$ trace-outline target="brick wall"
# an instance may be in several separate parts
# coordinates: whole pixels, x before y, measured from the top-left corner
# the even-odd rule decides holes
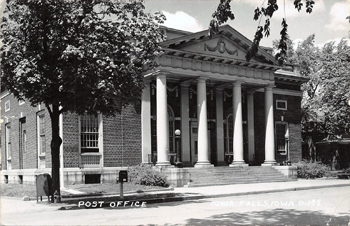
[[[289,127],[290,139],[289,143],[290,157],[292,162],[296,162],[300,160],[302,155],[301,146],[302,137],[301,136],[301,96],[293,96],[274,94],[274,103],[273,101],[274,109],[274,122],[281,122],[281,116],[283,116],[283,122],[287,122]],[[256,163],[263,163],[265,158],[265,107],[264,92],[256,92],[254,95],[254,119],[255,133]],[[287,100],[287,110],[285,111],[276,109],[276,100]],[[285,161],[287,156],[276,154],[276,161],[280,162]]]
[[[79,167],[79,152],[80,154],[79,147],[79,128],[78,115],[76,114],[69,113],[65,113],[63,116],[63,140],[64,156],[63,154],[64,162],[64,167],[66,168]]]
[[[122,113],[114,117],[104,117],[103,120],[104,156],[104,167],[114,167],[134,165],[141,163],[142,159],[141,158],[141,118],[140,114],[136,111],[134,106],[129,106],[123,109]]]
[[[25,152],[23,149],[23,169],[29,169],[38,168],[38,146],[37,141],[38,137],[37,132],[37,113],[46,111],[42,105],[40,107],[32,107],[27,100],[23,104],[19,104],[18,100],[11,94],[4,96],[1,100],[1,117],[2,121],[1,126],[1,157],[2,169],[7,169],[7,162],[5,139],[5,127],[8,123],[11,127],[10,133],[11,139],[11,169],[20,169],[20,121],[25,119],[26,139],[26,145]],[[47,152],[45,158],[47,167],[51,167],[50,143],[51,137],[51,125],[49,115],[46,113],[46,148]],[[10,100],[10,110],[5,112],[5,103]]]

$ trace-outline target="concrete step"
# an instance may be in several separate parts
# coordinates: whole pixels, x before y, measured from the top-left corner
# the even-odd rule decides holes
[[[188,186],[205,186],[227,184],[242,184],[247,183],[268,182],[272,182],[293,181],[282,174],[282,173],[275,169],[271,167],[266,167],[255,166],[251,167],[220,167],[200,169],[196,168],[190,168],[189,170],[191,181]]]

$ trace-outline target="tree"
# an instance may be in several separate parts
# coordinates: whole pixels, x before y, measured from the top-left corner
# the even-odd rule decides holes
[[[52,159],[52,191],[57,191],[60,196],[59,173],[59,148],[62,142],[59,133],[59,115],[65,112],[75,112],[79,114],[95,114],[114,115],[121,110],[123,106],[139,101],[143,86],[142,73],[143,67],[151,68],[155,66],[154,59],[161,53],[159,43],[164,40],[164,36],[158,27],[165,19],[163,15],[158,13],[154,15],[144,12],[143,1],[137,0],[120,1],[116,0],[92,0],[80,1],[58,0],[7,0],[6,8],[1,23],[1,61],[2,81],[5,87],[19,99],[26,99],[34,106],[41,103],[45,104],[50,116],[52,127],[51,151]]]
[[[337,46],[334,41],[327,43],[320,49],[314,45],[315,35],[311,35],[298,45],[294,53],[287,55],[286,62],[295,64],[299,66],[299,71],[302,76],[309,78],[309,81],[302,86],[304,93],[302,101],[302,110],[303,114],[302,121],[302,133],[311,135],[320,134],[326,135],[331,134],[340,135],[346,132],[350,124],[350,107],[349,103],[350,97],[350,47],[347,43],[346,39],[342,39]]]
[[[256,21],[265,17],[265,22],[264,26],[260,26],[260,21],[256,32],[251,46],[246,56],[246,60],[249,61],[255,56],[258,51],[259,43],[265,34],[266,37],[270,35],[270,20],[275,12],[279,9],[279,7],[276,0],[267,0],[267,7],[262,6],[259,8],[258,6],[254,11],[254,15],[253,19]],[[210,21],[209,28],[211,36],[217,32],[220,25],[228,21],[228,19],[234,20],[235,16],[232,12],[230,4],[232,0],[220,0],[219,4],[216,11],[212,15],[213,19]],[[288,35],[287,30],[288,26],[287,22],[285,18],[283,18],[281,24],[282,28],[280,32],[281,37],[279,41],[277,54],[275,56],[279,63],[279,64],[283,64],[287,57],[287,45]],[[307,13],[311,13],[313,9],[315,2],[312,0],[305,0],[305,8]],[[302,0],[294,0],[294,5],[299,12],[303,6]],[[265,2],[263,0],[263,5]]]
[[[325,114],[325,128],[328,134],[340,135],[349,131],[350,125],[350,51],[350,47],[345,39],[342,39],[340,43],[337,45],[333,42],[326,44],[322,50],[321,86],[319,96],[321,104],[320,108]]]

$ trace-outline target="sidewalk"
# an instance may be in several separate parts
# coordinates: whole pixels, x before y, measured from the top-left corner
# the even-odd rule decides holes
[[[160,203],[178,201],[193,200],[207,198],[235,196],[258,194],[266,193],[290,191],[305,190],[322,188],[350,186],[350,180],[328,179],[324,179],[306,180],[300,179],[296,181],[286,182],[260,183],[227,185],[216,186],[198,187],[192,187],[186,188],[186,187],[163,190],[143,192],[144,193],[132,193],[124,194],[124,201],[136,201],[149,203]],[[109,195],[91,196],[83,196],[79,195],[75,196],[73,195],[68,198],[63,197],[62,202],[68,204],[77,204],[80,202],[104,201],[105,206],[108,206],[110,202],[121,201],[119,194],[107,194]]]
[[[227,185],[216,186],[181,188],[168,189],[153,191],[147,191],[140,193],[130,193],[124,194],[124,201],[129,201],[129,203],[138,201],[139,203],[146,202],[147,204],[194,200],[208,198],[222,197],[237,196],[259,194],[277,192],[292,191],[316,189],[322,188],[350,186],[350,180],[328,179],[324,179],[306,180],[300,179],[296,181],[286,182],[260,183]],[[37,204],[36,199],[31,201],[23,201],[22,199],[16,198],[1,197],[2,202],[18,203],[15,205],[24,207],[30,204],[31,208],[39,209],[55,208],[60,210],[77,209],[79,202],[82,203],[97,201],[103,201],[103,207],[109,207],[111,202],[115,203],[121,200],[119,194],[98,195],[72,195],[62,198],[62,203],[52,204],[48,204],[46,199]],[[81,204],[79,208],[85,208],[87,207]]]

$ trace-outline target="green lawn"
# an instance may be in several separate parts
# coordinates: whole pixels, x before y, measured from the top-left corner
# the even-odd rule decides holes
[[[65,187],[68,189],[72,189],[84,192],[88,194],[109,194],[114,193],[119,194],[120,188],[120,184],[105,183],[103,184],[83,184],[69,185]],[[21,197],[27,196],[32,197],[36,197],[36,190],[35,185],[21,184],[0,184],[0,192],[1,196],[18,197],[23,198]],[[124,183],[123,187],[124,193],[129,192],[136,192],[141,193],[147,190],[164,189],[164,187],[150,186],[139,185],[131,183]],[[63,191],[60,193],[63,195],[69,195],[70,193]]]

